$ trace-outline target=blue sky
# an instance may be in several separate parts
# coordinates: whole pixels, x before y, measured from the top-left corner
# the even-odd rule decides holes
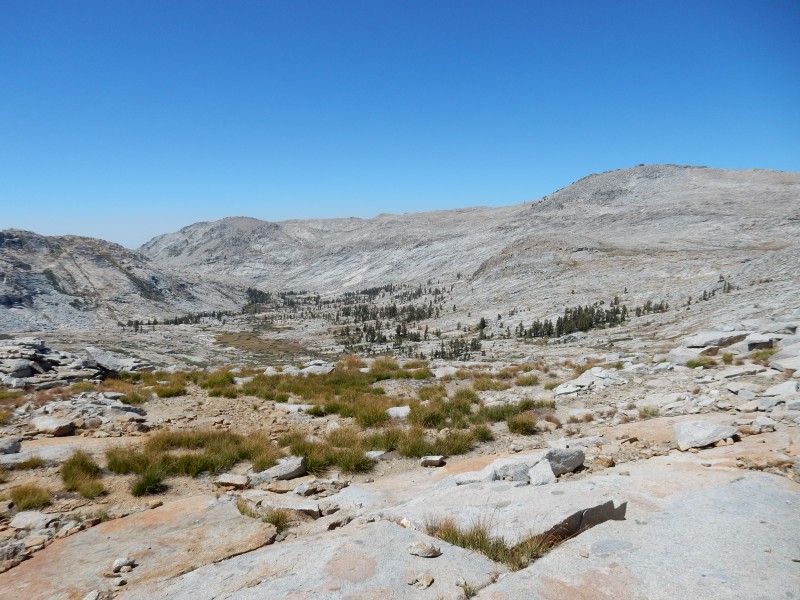
[[[90,1],[0,0],[0,228],[15,227],[50,235],[69,233],[102,237],[134,248],[151,237],[199,221],[241,214],[269,220],[373,215],[465,206],[514,204],[539,198],[588,174],[650,162],[800,171],[800,1],[784,1],[473,1],[469,0],[337,1]]]

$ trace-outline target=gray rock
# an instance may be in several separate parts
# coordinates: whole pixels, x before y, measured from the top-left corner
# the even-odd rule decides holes
[[[278,464],[270,468],[263,472],[271,479],[282,480],[287,480],[296,478],[306,474],[306,461],[304,457],[289,456],[278,460]]]
[[[787,396],[796,394],[798,390],[798,383],[795,381],[785,381],[785,382],[771,386],[760,395],[767,397],[776,396]]]
[[[729,332],[713,331],[700,332],[683,340],[683,345],[688,348],[723,347],[743,340],[752,332],[746,331],[733,331]]]
[[[445,461],[443,456],[437,455],[431,455],[422,457],[419,462],[420,466],[425,467],[440,467],[445,465]]]
[[[753,391],[745,389],[738,390],[737,396],[741,399],[748,402],[754,400],[756,397],[756,395]]]
[[[220,486],[231,487],[235,489],[245,489],[248,485],[248,477],[244,475],[222,474],[215,479],[215,485]]]
[[[528,476],[530,485],[535,486],[545,485],[555,483],[557,479],[548,460],[542,460],[528,470]]]
[[[557,476],[574,471],[582,465],[585,459],[585,455],[583,450],[579,448],[552,448],[547,451],[544,457],[549,463],[552,469],[553,473]]]
[[[765,397],[760,399],[758,403],[758,410],[763,411],[770,411],[774,409],[777,405],[784,403],[786,398],[782,396],[773,396],[769,397]]]
[[[33,429],[38,433],[43,433],[52,435],[55,437],[60,437],[70,435],[73,433],[75,426],[73,420],[54,417],[45,416],[33,419],[31,422]]]
[[[14,454],[20,452],[21,448],[21,440],[18,438],[5,438],[0,440],[0,454]]]
[[[662,469],[658,495],[646,496],[647,509],[623,521],[615,521],[612,527],[596,527],[582,533],[526,568],[500,577],[496,583],[480,590],[475,600],[610,599],[614,598],[658,600],[735,598],[740,599],[796,599],[800,583],[800,569],[790,560],[798,556],[797,545],[798,518],[796,484],[778,476],[742,471],[722,481],[712,479],[698,486],[686,486],[679,472]],[[676,487],[684,484],[685,490],[664,493],[663,487],[670,478]],[[636,486],[636,473],[632,473],[627,487]],[[655,478],[646,478],[647,485],[654,485]]]
[[[690,421],[674,424],[674,431],[679,449],[683,451],[693,448],[698,448],[707,446],[738,434],[737,427],[720,425],[705,421]]]
[[[23,511],[17,513],[9,524],[13,529],[22,529],[35,530],[46,529],[51,524],[59,520],[59,515],[47,514],[37,511]]]
[[[529,483],[529,477],[528,473],[531,467],[524,462],[519,462],[517,463],[506,464],[495,469],[495,477],[499,480],[522,482]]]
[[[669,361],[672,363],[680,365],[684,365],[691,360],[695,360],[699,358],[702,349],[691,349],[684,347],[679,347],[669,351],[667,356]]]

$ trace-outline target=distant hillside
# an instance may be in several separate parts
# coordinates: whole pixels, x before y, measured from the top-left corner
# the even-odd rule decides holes
[[[191,312],[239,308],[245,288],[339,293],[388,283],[457,282],[452,296],[461,307],[510,309],[522,305],[553,313],[568,305],[608,299],[627,290],[631,304],[656,296],[675,305],[716,285],[724,277],[740,286],[768,280],[787,292],[800,290],[800,174],[760,170],[734,171],[657,164],[591,175],[536,202],[497,208],[481,207],[356,219],[301,220],[272,223],[240,216],[194,225],[155,238],[134,252],[104,241],[69,236],[52,238],[15,230],[0,232],[0,327],[11,330],[43,328],[53,326],[86,327],[130,318],[174,316]]]
[[[452,278],[459,272],[472,283],[471,295],[489,302],[503,301],[512,293],[563,294],[563,288],[583,290],[587,298],[630,287],[664,287],[663,278],[670,277],[677,288],[690,290],[725,269],[729,275],[746,271],[748,265],[766,273],[796,259],[800,236],[800,174],[759,170],[736,171],[654,164],[589,176],[534,203],[498,208],[477,208],[398,215],[384,215],[371,219],[306,220],[270,223],[247,218],[231,218],[209,223],[199,223],[151,240],[139,250],[158,264],[269,289],[305,289],[325,292],[346,290],[391,282],[418,282],[433,278]]]
[[[47,237],[29,232],[10,229],[0,232],[0,329],[13,331],[62,327],[89,328],[101,323],[114,323],[131,319],[176,316],[195,311],[232,308],[239,304],[239,299],[231,296],[217,286],[207,285],[199,277],[183,276],[151,264],[146,257],[115,244],[100,240],[75,236]]]

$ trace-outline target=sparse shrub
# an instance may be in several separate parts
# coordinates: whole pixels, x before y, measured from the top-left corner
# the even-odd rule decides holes
[[[562,422],[561,421],[556,415],[551,413],[552,414],[547,414],[542,417],[542,419],[549,422],[554,424],[557,428],[562,426]]]
[[[724,353],[722,356],[722,360],[724,364],[729,365],[733,363],[733,354],[729,353]]]
[[[76,491],[85,498],[91,499],[96,497],[103,493],[105,489],[99,479],[101,475],[101,470],[99,466],[89,455],[82,451],[78,451],[64,463],[61,468],[61,475],[67,491]]]
[[[560,383],[556,381],[552,381],[554,382],[548,382],[544,384],[544,389],[549,391],[554,389],[560,385]]]
[[[287,529],[290,522],[291,522],[293,515],[290,510],[282,508],[269,508],[265,513],[263,520],[264,522],[269,523],[275,526],[278,533],[280,533]]]
[[[501,391],[509,389],[512,386],[508,383],[503,381],[498,381],[485,376],[474,380],[473,385],[473,389],[477,391]]]
[[[153,390],[159,398],[169,398],[181,396],[186,394],[186,387],[179,385],[171,385],[159,385],[154,387]]]
[[[70,392],[74,393],[78,393],[94,391],[98,388],[96,385],[90,382],[86,381],[82,381],[80,382],[76,382],[69,386]]]
[[[22,461],[15,464],[13,468],[16,470],[33,470],[44,467],[46,464],[44,460],[38,456],[30,456],[30,457]]]
[[[644,406],[639,409],[639,415],[641,419],[646,419],[658,417],[660,414],[660,409],[655,406]]]
[[[13,417],[13,412],[9,410],[4,409],[0,409],[0,425],[4,425],[10,423]]]
[[[541,535],[531,536],[512,546],[507,543],[504,538],[491,536],[491,523],[485,519],[475,521],[471,526],[462,528],[452,518],[440,519],[428,518],[426,524],[426,532],[430,535],[457,546],[479,552],[491,560],[507,565],[512,570],[518,570],[525,567],[533,561],[541,557],[558,544],[560,540],[555,536]]]
[[[523,435],[534,435],[537,431],[537,421],[534,415],[528,414],[518,414],[520,415],[510,416],[506,421],[509,431],[512,433]]]
[[[10,497],[18,511],[33,510],[42,508],[50,504],[52,497],[50,492],[46,489],[40,486],[33,484],[25,484],[12,489],[10,493]]]
[[[382,424],[389,420],[389,416],[382,405],[366,405],[356,408],[355,416],[355,420],[358,425],[363,428],[367,428]]]
[[[689,360],[686,364],[687,367],[692,368],[703,367],[701,368],[706,369],[716,365],[716,362],[708,356],[701,356],[696,359]]]
[[[466,401],[470,403],[478,403],[480,399],[477,393],[471,389],[463,388],[456,391],[453,397],[453,400],[460,401]]]
[[[196,476],[204,472],[217,474],[244,460],[251,461],[257,471],[275,465],[280,454],[265,435],[256,433],[245,436],[223,431],[178,431],[156,433],[146,443],[143,449],[119,447],[109,449],[106,453],[109,470],[116,473],[134,473],[140,476],[132,489],[138,491],[137,495],[154,492],[148,490],[157,489],[165,477],[173,475],[183,475]],[[183,451],[176,454],[174,450]]]
[[[777,352],[777,348],[769,348],[755,351],[750,354],[750,358],[755,362],[764,366],[769,366],[769,359]]]
[[[494,435],[489,427],[485,425],[478,425],[472,428],[472,432],[475,440],[482,443],[494,440]]]
[[[411,375],[413,379],[418,380],[423,380],[431,378],[433,375],[429,368],[425,367],[424,368],[418,369],[411,371]]]
[[[440,400],[446,397],[447,394],[444,385],[429,386],[431,385],[420,388],[417,393],[420,401],[427,401]]]
[[[162,493],[167,488],[163,483],[165,474],[160,465],[154,464],[149,464],[138,476],[131,488],[131,495],[138,496]]]
[[[524,375],[526,376],[521,376],[516,379],[515,384],[517,386],[534,386],[539,384],[539,379],[537,375]]]

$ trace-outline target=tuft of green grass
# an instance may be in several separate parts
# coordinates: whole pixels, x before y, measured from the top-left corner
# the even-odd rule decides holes
[[[61,470],[61,475],[67,491],[76,491],[82,496],[88,499],[92,499],[100,495],[106,491],[99,479],[101,475],[101,470],[99,466],[89,455],[82,451],[78,451],[71,456],[68,460],[63,463]]]
[[[477,391],[501,391],[509,389],[511,385],[504,381],[498,381],[485,376],[477,378],[473,382],[473,389]]]
[[[46,463],[43,459],[38,456],[32,456],[14,465],[14,470],[33,470],[44,467]]]
[[[186,395],[187,392],[185,386],[181,385],[173,385],[167,384],[165,385],[158,385],[153,388],[153,390],[159,398],[171,398]]]
[[[485,425],[478,425],[472,428],[473,435],[476,441],[480,443],[491,441],[494,439],[494,435],[489,427]]]
[[[518,415],[510,416],[506,421],[509,431],[512,433],[523,435],[534,435],[537,431],[537,421],[535,416],[531,414],[520,414]]]
[[[46,489],[34,484],[25,484],[12,489],[10,493],[10,497],[18,511],[33,510],[42,508],[50,504],[52,499],[51,493]]]
[[[131,488],[131,492],[133,496],[138,496],[162,493],[166,488],[163,482],[165,474],[160,465],[156,464],[148,464],[143,471],[139,473]]]
[[[701,368],[706,369],[716,365],[717,364],[714,360],[707,356],[700,356],[696,359],[689,360],[686,364],[687,367],[692,368],[703,367]]]
[[[560,382],[554,381],[550,382],[548,382],[544,384],[544,389],[550,391],[554,389],[560,385]]]
[[[106,453],[109,470],[116,473],[134,473],[140,476],[133,486],[141,493],[155,493],[141,490],[160,489],[159,485],[166,476],[185,475],[195,477],[202,473],[216,474],[228,469],[240,461],[251,461],[255,470],[263,470],[276,464],[281,452],[273,446],[266,435],[258,433],[244,436],[224,431],[179,431],[175,432],[160,432],[150,437],[142,449],[119,447],[109,449]],[[147,481],[157,481],[155,486],[148,485]]]
[[[12,401],[20,399],[23,395],[25,393],[21,390],[0,389],[0,401]]]
[[[10,423],[13,417],[13,412],[9,410],[5,409],[0,409],[0,425],[4,425]]]
[[[487,520],[477,520],[471,525],[467,527],[459,527],[453,518],[437,519],[428,518],[426,524],[426,530],[428,534],[454,545],[481,553],[491,560],[504,564],[514,571],[524,568],[554,548],[561,540],[552,535],[539,535],[529,536],[516,545],[511,545],[502,537],[492,536],[491,531],[491,523]]]
[[[528,387],[531,386],[535,386],[539,384],[539,379],[537,375],[526,375],[518,377],[515,381],[515,386],[524,386]]]
[[[275,526],[279,534],[288,528],[289,524],[293,519],[293,514],[290,510],[282,508],[269,508],[262,518],[264,522],[269,523]]]
[[[769,359],[777,352],[777,348],[768,348],[754,351],[750,354],[750,358],[755,362],[764,366],[769,366]]]

